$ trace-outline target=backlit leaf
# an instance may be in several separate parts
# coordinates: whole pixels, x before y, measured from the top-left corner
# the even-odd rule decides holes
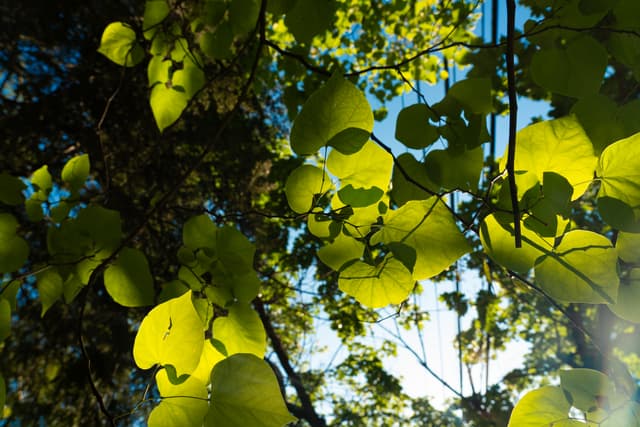
[[[44,165],[35,171],[31,176],[30,181],[40,189],[46,192],[52,188],[52,179],[51,175],[48,170],[48,166]]]
[[[211,403],[205,419],[205,427],[245,427],[250,426],[273,427],[281,427],[296,420],[288,411],[282,396],[275,374],[267,362],[252,354],[236,354],[218,363],[214,368],[211,374]]]
[[[511,414],[508,427],[530,427],[557,426],[568,427],[573,425],[565,423],[560,424],[563,420],[568,420],[568,414],[571,405],[566,399],[561,388],[556,386],[547,386],[528,392],[517,404]],[[578,427],[585,425],[576,421],[575,426]]]
[[[246,304],[234,304],[229,309],[228,316],[225,316],[216,318],[213,324],[213,338],[223,343],[228,355],[239,353],[249,353],[254,354],[259,357],[263,357],[266,350],[266,334],[261,320],[257,312]]]
[[[22,267],[29,255],[29,247],[26,241],[21,237],[15,234],[18,224],[16,220],[12,215],[5,213],[0,213],[0,273],[6,273],[15,271]]]
[[[452,189],[477,190],[478,183],[483,165],[484,155],[482,147],[479,147],[472,150],[454,150],[450,149],[442,150],[434,150],[430,151],[425,160],[425,166],[429,179],[434,183],[448,190]]]
[[[332,150],[327,159],[327,169],[340,180],[341,186],[344,187],[351,185],[356,189],[366,189],[377,188],[384,191],[388,188],[393,166],[393,159],[391,155],[372,141],[368,141],[358,152],[348,155],[343,154],[336,150]]]
[[[620,282],[617,301],[613,304],[609,304],[609,309],[619,317],[634,323],[640,323],[640,311],[638,308],[640,305],[640,269],[634,268],[629,273],[628,277],[623,278]]]
[[[409,153],[402,153],[395,161],[399,164],[394,165],[392,183],[391,196],[397,205],[401,206],[410,200],[422,200],[427,198],[438,191],[440,188],[429,179],[425,164],[417,161],[413,155]],[[414,181],[418,183],[419,185],[409,181],[400,170],[400,168]]]
[[[447,95],[457,100],[460,104],[468,113],[475,114],[490,114],[493,110],[491,91],[491,81],[487,78],[467,78],[456,83],[451,87]]]
[[[61,176],[62,180],[69,184],[73,192],[83,187],[85,182],[88,177],[90,170],[90,163],[88,154],[84,154],[71,158],[65,165],[62,171]]]
[[[27,186],[18,178],[10,175],[3,171],[0,175],[0,202],[9,205],[20,205],[25,201],[22,192]]]
[[[115,63],[119,65],[129,67],[134,66],[141,62],[144,58],[144,52],[141,46],[137,41],[135,32],[128,25],[121,22],[113,22],[106,27],[102,35],[100,46],[98,52],[102,54]]]
[[[628,263],[640,264],[640,234],[634,233],[619,232],[616,243],[616,247],[618,251],[618,256],[624,261]]]
[[[186,107],[188,102],[189,98],[184,91],[179,91],[175,88],[166,85],[161,83],[154,86],[151,92],[150,99],[150,103],[154,118],[160,133],[177,121]]]
[[[435,276],[446,269],[469,250],[469,245],[457,227],[451,213],[442,200],[433,197],[427,200],[417,201],[410,201],[397,210],[389,212],[384,221],[384,226],[371,239],[371,244],[397,242],[405,244],[414,248],[416,252],[416,261],[413,273],[414,280],[423,280]]]
[[[133,350],[134,359],[138,367],[142,369],[148,369],[156,365],[173,365],[178,376],[191,373],[197,366],[200,358],[204,341],[203,325],[191,301],[191,292],[187,292],[181,296],[158,305],[149,312],[142,322],[135,339]]]
[[[37,275],[37,287],[42,307],[41,316],[44,316],[51,306],[61,298],[63,294],[63,280],[57,270],[52,268],[53,269],[48,269],[42,272]]]
[[[317,251],[317,255],[320,260],[335,271],[339,271],[342,266],[347,262],[356,259],[360,259],[364,251],[364,244],[353,238],[342,233],[340,233],[334,240],[332,243],[324,246]]]
[[[206,384],[202,381],[194,377],[190,377],[180,384],[174,385],[170,380],[166,369],[162,369],[156,375],[156,382],[160,396],[162,400],[159,405],[154,408],[149,416],[148,423],[148,427],[171,427],[175,426],[188,427],[200,427],[208,410],[208,395]]]
[[[123,248],[114,263],[108,267],[104,273],[104,282],[106,290],[116,303],[126,307],[138,307],[152,305],[154,301],[154,294],[153,281],[147,260],[143,252],[132,248]]]
[[[571,369],[569,370],[560,370],[559,374],[561,382],[561,386],[570,397],[570,401],[572,406],[588,414],[590,420],[602,421],[600,419],[596,420],[593,413],[598,411],[604,405],[614,404],[614,402],[607,402],[602,399],[604,396],[613,397],[615,390],[614,386],[607,376],[600,372],[590,369]]]
[[[290,136],[292,149],[299,155],[313,155],[317,150],[326,145],[332,146],[344,154],[356,153],[368,140],[373,127],[374,120],[371,108],[364,94],[351,83],[338,74],[334,74],[327,83],[311,95],[294,121]]]
[[[534,81],[544,88],[556,93],[571,97],[579,98],[592,95],[597,93],[601,85],[608,60],[605,48],[590,36],[582,35],[571,40],[562,48],[553,48],[541,49],[534,54],[531,64],[531,73]]]
[[[617,253],[607,238],[594,232],[583,230],[574,230],[564,235],[561,242],[553,252],[538,259],[535,268],[536,284],[555,299],[565,302],[601,303],[614,302],[617,298],[619,280],[617,272]]]
[[[521,227],[522,247],[516,249],[513,227],[513,223],[509,224],[502,224],[497,220],[495,215],[491,214],[484,219],[480,228],[480,236],[484,251],[496,262],[508,269],[523,274],[527,274],[533,267],[536,261],[539,257],[552,250],[552,246],[546,241],[535,233],[526,228]]]
[[[388,256],[377,266],[370,265],[362,261],[357,261],[351,264],[341,271],[338,283],[340,289],[357,300],[362,304],[370,308],[377,308],[392,304],[399,304],[407,298],[415,285],[411,272],[399,261],[393,257]]]
[[[432,144],[440,137],[436,127],[430,123],[430,119],[436,119],[435,114],[423,103],[412,105],[401,110],[397,118],[395,130],[395,138],[409,148],[418,149],[426,148]]]
[[[235,0],[230,3],[229,12],[229,21],[234,34],[238,35],[242,35],[247,33],[254,29],[259,15],[261,1],[257,0]]]
[[[601,155],[598,165],[597,175],[601,182],[598,194],[598,208],[603,219],[611,226],[622,231],[635,232],[640,231],[640,132],[630,137],[616,142],[607,147]]]
[[[518,193],[521,194],[530,187],[522,186],[522,179],[520,173],[528,172],[535,175],[539,182],[543,182],[545,172],[553,172],[565,178],[573,188],[572,200],[579,198],[586,190],[592,180],[597,161],[593,149],[593,145],[575,117],[571,116],[559,119],[537,123],[520,130],[517,135],[517,153],[515,160],[516,182],[518,186]],[[501,168],[506,164],[506,154],[501,161]]]
[[[334,0],[325,0],[321,1],[311,0],[297,0],[294,6],[287,13],[285,19],[285,23],[287,27],[299,43],[310,44],[314,36],[321,34],[330,29],[335,13],[336,5]]]
[[[289,205],[294,212],[301,213],[309,212],[313,207],[317,196],[325,193],[333,188],[333,185],[327,174],[321,169],[315,166],[309,165],[302,165],[290,173],[285,185],[285,192]]]

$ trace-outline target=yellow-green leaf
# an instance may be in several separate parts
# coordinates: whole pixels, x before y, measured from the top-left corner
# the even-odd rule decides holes
[[[148,369],[157,364],[162,365],[172,365],[175,369],[178,376],[191,373],[197,366],[201,356],[204,339],[203,325],[191,301],[191,292],[189,291],[179,297],[160,304],[150,311],[143,320],[136,336],[133,349],[134,360],[141,369]]]
[[[113,22],[106,27],[102,35],[100,46],[98,52],[102,54],[115,63],[119,65],[129,67],[134,66],[141,62],[144,58],[144,51],[136,39],[136,35],[133,29],[126,24],[121,22]]]
[[[116,303],[126,307],[138,307],[152,305],[154,301],[154,294],[153,281],[147,260],[143,252],[132,248],[123,248],[114,263],[108,267],[104,273],[104,281],[106,290]]]
[[[256,311],[251,308],[248,304],[234,304],[229,309],[228,316],[220,317],[216,318],[213,324],[213,338],[223,343],[228,355],[239,353],[249,353],[254,354],[259,357],[263,357],[266,350],[266,334],[261,320]]]
[[[338,283],[341,290],[354,298],[364,305],[371,308],[377,308],[392,304],[399,304],[407,298],[414,287],[415,283],[410,271],[398,260],[388,255],[379,265],[374,266],[361,261],[356,261],[345,268],[340,274]]]
[[[205,427],[245,427],[250,426],[273,427],[282,427],[287,424],[296,421],[296,418],[290,415],[282,396],[278,382],[272,369],[267,362],[252,354],[236,354],[218,363],[214,368],[211,374],[211,403],[205,419]]]
[[[397,210],[389,211],[384,220],[384,226],[371,239],[371,244],[397,242],[405,244],[414,248],[416,252],[416,261],[413,272],[413,279],[422,280],[435,276],[446,269],[469,250],[469,246],[466,240],[456,225],[452,214],[443,201],[435,197],[429,199],[420,201],[410,201]]]
[[[574,230],[564,235],[559,245],[550,253],[538,259],[535,268],[535,274],[536,282],[544,291],[557,300],[565,302],[601,303],[616,302],[619,282],[617,271],[617,253],[607,238],[594,232],[583,230]]]
[[[575,117],[569,116],[564,118],[532,124],[517,133],[517,153],[515,161],[516,182],[518,186],[518,195],[522,194],[530,188],[524,185],[520,174],[530,173],[535,175],[539,183],[543,181],[545,172],[553,172],[564,177],[573,187],[572,201],[578,199],[586,190],[592,181],[597,159],[594,154],[593,145]],[[501,161],[501,168],[506,164],[506,154]]]
[[[73,192],[74,191],[82,188],[90,172],[90,163],[88,154],[82,154],[84,155],[75,156],[67,162],[63,168],[61,175],[62,180],[69,184]]]
[[[317,195],[321,195],[333,189],[333,185],[327,174],[321,169],[312,165],[302,165],[290,173],[285,185],[285,192],[289,205],[294,212],[301,213],[309,212],[313,208]]]
[[[180,384],[173,384],[170,380],[166,369],[162,369],[156,375],[156,382],[160,396],[162,400],[158,406],[154,408],[149,416],[148,423],[148,427],[172,427],[176,426],[185,427],[201,427],[205,416],[208,410],[208,395],[206,384],[202,381],[194,377],[190,377]]]
[[[63,291],[64,291],[62,278],[56,269],[51,268],[42,272],[37,275],[37,287],[40,299],[42,305],[41,316],[44,316],[51,306],[63,296]]]
[[[622,231],[635,232],[640,232],[640,132],[632,136],[616,142],[608,146],[601,154],[598,165],[597,175],[601,182],[600,189],[598,193],[598,208],[603,219],[611,226]]]
[[[344,154],[356,153],[368,140],[373,127],[374,120],[371,108],[364,94],[351,83],[338,74],[334,74],[327,83],[311,95],[294,121],[290,136],[292,149],[299,155],[313,155],[317,150],[326,145],[332,146]]]

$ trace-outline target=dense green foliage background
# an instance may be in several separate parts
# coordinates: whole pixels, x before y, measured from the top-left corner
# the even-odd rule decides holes
[[[640,155],[640,7],[635,0],[420,1],[258,0],[47,2],[32,0],[3,8],[0,44],[0,145],[0,322],[3,425],[283,426],[287,424],[317,426],[466,425],[471,426],[640,425],[638,346]],[[406,344],[400,330],[422,334],[430,313],[414,298],[440,280],[460,281],[463,272],[475,272],[483,284],[477,293],[458,291],[439,295],[451,310],[474,320],[456,338],[460,370],[485,365],[518,338],[531,343],[531,353],[498,383],[472,386],[471,393],[445,381],[416,349],[411,349],[421,365],[455,395],[447,409],[435,409],[427,397],[410,397],[386,364]],[[407,149],[399,156],[375,132],[387,113],[384,104],[404,92],[420,99],[395,117],[395,138]],[[322,349],[317,327],[325,323],[348,351],[348,356],[322,370],[308,363],[310,355]],[[517,97],[550,101],[550,118],[516,132]],[[495,115],[509,116],[510,129],[505,154],[496,153]],[[446,97],[428,99],[419,87],[444,81]],[[473,28],[491,14],[495,30],[483,40]],[[451,85],[450,71],[464,68],[466,77]],[[514,15],[526,11],[532,18],[519,28]]]

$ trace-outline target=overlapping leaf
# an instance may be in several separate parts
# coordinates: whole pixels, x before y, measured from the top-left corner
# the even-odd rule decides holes
[[[408,202],[400,208],[387,214],[383,228],[371,237],[371,244],[397,242],[406,244],[416,250],[416,262],[412,273],[415,280],[423,280],[435,276],[446,269],[469,250],[469,245],[456,225],[453,216],[442,200],[434,197],[427,200]]]
[[[134,361],[141,369],[148,369],[157,364],[173,366],[178,376],[191,373],[197,366],[201,356],[204,339],[204,332],[202,322],[191,302],[191,292],[187,292],[181,296],[158,305],[148,313],[142,322],[135,339],[133,350]]]
[[[209,410],[205,418],[205,427],[244,427],[249,426],[280,427],[297,420],[288,412],[276,378],[270,366],[263,360],[252,354],[236,354],[218,363],[211,373],[211,402]]]
[[[364,94],[351,83],[335,73],[327,83],[311,95],[304,105],[302,110],[296,118],[291,131],[291,147],[298,155],[308,155],[313,154],[323,146],[328,145],[345,154],[355,153],[366,143],[373,128],[373,114],[370,106]]]

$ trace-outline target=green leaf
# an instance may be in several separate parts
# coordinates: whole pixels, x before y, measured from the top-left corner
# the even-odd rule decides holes
[[[205,427],[245,427],[250,426],[273,427],[280,427],[297,420],[288,411],[282,396],[278,382],[272,369],[267,362],[251,354],[236,354],[218,363],[214,368],[211,374],[211,402],[209,410],[205,418]]]
[[[585,425],[577,421],[573,424],[562,422],[569,419],[568,415],[571,404],[566,400],[563,390],[559,387],[555,386],[546,386],[529,392],[518,402],[510,416],[508,427],[537,427],[550,426],[567,427],[575,425],[577,427]]]
[[[176,88],[182,88],[187,99],[188,102],[205,84],[205,78],[204,71],[192,59],[194,54],[190,53],[183,61],[183,68],[174,72],[172,78],[172,85]]]
[[[528,213],[523,223],[527,228],[534,231],[539,235],[543,237],[557,237],[563,235],[569,223],[569,218],[570,211],[569,204],[572,195],[573,189],[565,178],[553,172],[544,172],[543,186],[530,189],[528,193],[536,193],[536,197],[524,208]],[[523,200],[527,201],[527,193]]]
[[[244,234],[232,226],[224,226],[219,229],[216,238],[216,245],[218,257],[226,269],[239,274],[253,270],[255,252],[255,248],[254,244],[250,242]]]
[[[29,252],[29,247],[26,241],[15,234],[18,224],[15,218],[10,214],[4,213],[0,213],[0,273],[8,273],[16,271],[22,267],[28,258]]]
[[[233,53],[231,49],[234,37],[231,25],[228,21],[221,22],[213,32],[208,31],[203,33],[202,34],[199,40],[201,50],[204,54],[213,59],[227,59],[231,57]]]
[[[254,354],[259,357],[263,357],[266,350],[266,334],[261,320],[257,312],[246,304],[235,304],[230,307],[228,312],[228,316],[216,318],[213,324],[213,338],[223,343],[228,355],[239,353],[249,353]]]
[[[539,257],[552,250],[551,244],[546,241],[535,233],[521,226],[522,248],[515,248],[515,240],[513,227],[513,223],[503,224],[498,221],[495,214],[491,214],[484,219],[480,227],[480,236],[484,251],[497,263],[510,270],[526,275]]]
[[[22,192],[27,186],[18,178],[10,175],[3,171],[0,175],[0,202],[9,205],[13,205],[15,206],[20,205],[25,201]]]
[[[52,188],[52,179],[51,175],[48,170],[48,166],[44,165],[35,171],[32,175],[30,180],[32,184],[37,185],[38,189],[46,192]]]
[[[601,94],[594,95],[580,99],[572,108],[572,113],[576,115],[580,123],[591,140],[596,154],[600,154],[604,148],[614,142],[626,136],[618,107],[610,98]]]
[[[121,22],[113,22],[106,27],[102,35],[100,46],[98,52],[102,54],[115,63],[122,66],[131,67],[136,65],[144,59],[144,50],[137,41],[135,31],[127,25]]]
[[[25,201],[25,210],[29,221],[36,222],[40,221],[44,218],[44,214],[42,208],[42,202],[38,200],[34,199],[29,199]]]
[[[313,155],[317,150],[326,145],[332,146],[344,154],[351,154],[359,151],[368,140],[373,128],[373,114],[370,106],[364,94],[351,83],[338,74],[334,74],[327,83],[311,95],[294,121],[290,137],[292,149],[299,155]],[[325,3],[312,0],[318,4]]]
[[[616,243],[616,247],[618,251],[618,256],[625,262],[629,263],[640,264],[640,234],[634,233],[619,232]]]
[[[75,191],[83,187],[86,180],[87,180],[90,170],[90,163],[88,154],[82,154],[84,155],[75,156],[67,162],[63,168],[61,175],[62,180],[69,184],[72,190]]]
[[[150,88],[155,86],[157,84],[164,84],[170,80],[170,71],[172,64],[172,60],[168,59],[163,55],[154,55],[148,64],[147,73],[148,81],[148,85]]]
[[[218,228],[207,215],[200,215],[191,218],[186,222],[183,228],[183,242],[185,246],[195,251],[200,248],[215,248]]]
[[[575,98],[580,98],[596,94],[600,88],[608,61],[608,57],[606,49],[592,37],[583,34],[565,43],[567,44],[561,48],[550,48],[538,50],[533,56],[531,64],[531,72],[533,80],[542,87],[556,93]]]
[[[80,291],[86,284],[86,282],[81,281],[79,277],[75,274],[70,274],[65,280],[63,284],[63,294],[64,300],[68,305],[73,301]]]
[[[629,273],[628,277],[623,278],[618,289],[618,296],[617,301],[613,304],[608,304],[611,311],[621,318],[634,323],[640,323],[640,310],[638,310],[640,303],[640,269],[634,268]]]
[[[428,147],[439,139],[439,135],[436,126],[430,124],[430,120],[437,120],[436,115],[424,104],[415,104],[401,110],[397,118],[395,130],[395,138],[409,148],[420,149]]]
[[[143,30],[145,37],[150,39],[156,31],[151,27],[156,27],[166,19],[170,12],[170,8],[166,0],[146,0],[143,19]]]
[[[570,116],[559,119],[541,122],[531,125],[519,131],[517,135],[517,153],[515,160],[516,182],[518,186],[519,197],[531,187],[522,184],[523,180],[521,173],[529,172],[537,177],[538,182],[543,182],[545,172],[553,172],[565,178],[573,188],[572,200],[579,198],[586,190],[592,181],[597,159],[593,153],[593,145],[575,117]],[[506,162],[506,152],[501,162],[501,169],[503,169]]]
[[[400,261],[389,255],[379,264],[374,266],[361,261],[357,261],[349,265],[341,271],[338,282],[339,288],[362,304],[370,308],[377,308],[392,304],[399,304],[406,299],[414,288],[415,282],[410,271]]]
[[[260,11],[260,0],[235,0],[231,2],[229,9],[229,21],[234,34],[237,35],[242,35],[248,33],[253,30],[256,26]]]
[[[325,264],[335,271],[340,271],[344,264],[352,260],[361,258],[364,252],[364,244],[355,239],[344,234],[340,233],[334,240],[333,242],[320,248],[317,253],[318,258]]]
[[[616,302],[619,282],[617,271],[617,253],[607,238],[594,232],[583,230],[574,230],[565,234],[560,243],[552,252],[538,259],[535,268],[536,283],[547,293],[554,298],[563,302],[604,303]]]
[[[0,298],[0,343],[6,339],[10,335],[11,331],[11,305],[9,301],[4,298]]]
[[[148,427],[170,427],[174,426],[189,427],[200,427],[208,410],[208,395],[206,384],[199,379],[191,377],[182,383],[175,386],[170,380],[166,369],[162,369],[156,375],[156,382],[160,396],[162,400],[159,405],[154,408],[149,416],[148,423]]]
[[[51,268],[42,272],[37,275],[37,287],[42,307],[41,316],[44,316],[51,306],[63,296],[63,280],[62,278],[56,269]]]
[[[350,184],[340,189],[337,194],[341,201],[345,204],[355,208],[360,207],[366,207],[374,204],[380,200],[384,196],[384,191],[376,187],[366,189],[360,188],[354,188],[352,184]]]
[[[614,385],[607,376],[600,372],[595,370],[578,368],[569,370],[560,370],[559,374],[562,388],[570,397],[570,401],[572,406],[587,414],[589,420],[600,422],[607,414],[601,410],[608,410],[610,405],[615,403],[609,400],[613,400],[615,391]]]
[[[449,90],[447,96],[455,99],[463,107],[465,111],[471,114],[490,114],[493,110],[491,88],[491,81],[487,78],[468,78],[455,83]]]
[[[341,185],[343,188],[350,185],[356,189],[364,189],[364,190],[376,188],[384,191],[388,188],[393,166],[393,159],[391,155],[372,141],[367,141],[359,151],[353,154],[345,155],[336,150],[332,150],[327,159],[327,169],[340,180]]]
[[[609,413],[607,418],[598,426],[600,427],[618,427],[622,426],[629,427],[640,427],[640,403],[633,401],[627,401],[622,405],[617,407]]]
[[[388,212],[381,230],[374,234],[371,239],[371,244],[396,242],[403,243],[414,248],[416,252],[416,261],[413,273],[414,280],[423,280],[435,276],[446,269],[469,250],[469,245],[457,227],[451,213],[442,200],[434,197],[427,200],[419,201],[410,201],[397,210]]]
[[[176,90],[174,87],[170,87],[166,84],[156,84],[151,91],[150,99],[150,103],[153,115],[160,132],[162,132],[168,127],[175,123],[187,106],[189,98],[185,92]]]
[[[226,357],[212,345],[211,340],[207,339],[204,343],[201,356],[197,367],[190,375],[191,377],[199,380],[203,383],[207,385],[211,382],[211,372],[214,366]]]
[[[285,184],[285,194],[290,207],[294,212],[301,213],[306,213],[311,211],[317,199],[317,195],[321,195],[333,189],[333,185],[327,174],[321,169],[315,166],[309,165],[302,165],[291,172]]]
[[[484,162],[484,152],[482,146],[471,150],[459,150],[455,149],[435,150],[430,151],[425,160],[425,166],[430,181],[447,190],[456,189],[461,189],[475,191],[478,187],[478,183]]]
[[[148,263],[144,253],[136,249],[128,248],[123,248],[119,254],[115,262],[108,267],[104,273],[104,282],[106,290],[116,303],[126,307],[140,307],[154,304],[154,297],[153,278],[149,269]]]
[[[314,36],[319,35],[330,29],[334,19],[336,8],[336,2],[333,0],[325,0],[321,1],[311,0],[297,0],[294,6],[287,13],[285,19],[285,23],[290,32],[292,33],[297,41],[302,44],[310,44]]]
[[[175,369],[178,376],[191,373],[197,366],[200,358],[204,341],[203,325],[191,301],[191,291],[181,296],[158,305],[149,312],[142,322],[135,339],[133,350],[134,359],[138,367],[142,369],[148,369],[156,364],[163,365],[172,365]]]
[[[102,206],[91,205],[79,212],[76,221],[78,227],[78,231],[81,235],[89,237],[93,242],[93,252],[99,252],[100,258],[105,258],[113,252],[120,244],[122,233],[120,215],[118,211],[103,208]]]
[[[614,228],[624,231],[633,232],[640,232],[640,133],[614,143],[607,147],[601,154],[598,165],[597,175],[601,183],[598,195],[598,208],[603,219]]]
[[[405,153],[396,158],[397,165],[394,165],[391,190],[391,197],[399,207],[411,200],[423,200],[439,190],[439,187],[429,179],[425,164],[417,161],[413,155],[409,153]],[[421,187],[406,179],[400,168],[414,181],[421,185]],[[425,189],[430,190],[430,193],[424,190]]]

